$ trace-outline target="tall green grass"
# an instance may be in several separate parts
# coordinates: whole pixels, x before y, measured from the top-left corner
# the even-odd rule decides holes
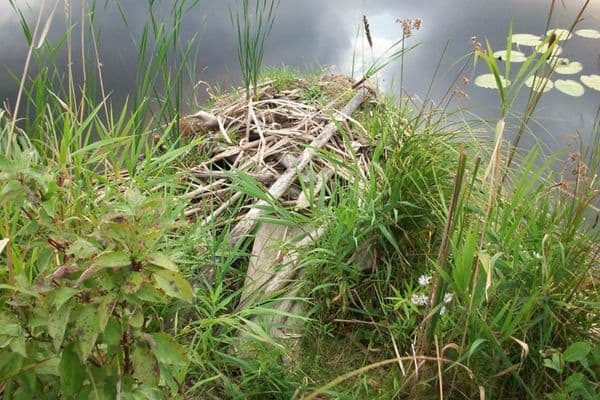
[[[44,39],[45,27],[28,25],[29,16],[12,4],[30,47],[29,79],[21,79],[22,106],[13,115],[0,111],[0,147],[5,151],[0,160],[0,265],[1,318],[13,311],[16,287],[31,287],[63,264],[57,244],[88,233],[112,215],[110,205],[120,207],[128,189],[137,189],[161,204],[164,233],[155,248],[171,256],[196,286],[194,304],[178,302],[145,308],[152,317],[151,327],[170,333],[185,346],[190,362],[186,379],[172,398],[282,399],[312,397],[388,399],[408,397],[416,384],[424,397],[505,399],[510,398],[593,399],[598,379],[597,321],[599,305],[597,275],[599,233],[597,222],[584,220],[598,200],[600,118],[596,119],[587,153],[576,159],[575,191],[563,192],[550,165],[536,148],[507,170],[502,125],[517,92],[501,92],[502,103],[495,144],[475,142],[472,125],[464,121],[446,124],[438,109],[429,113],[382,99],[354,116],[369,135],[371,164],[366,175],[352,165],[342,165],[349,179],[332,181],[305,215],[272,203],[267,217],[292,226],[304,222],[328,228],[315,247],[299,250],[303,277],[296,283],[309,309],[298,352],[280,346],[252,316],[276,313],[270,308],[277,298],[249,307],[238,307],[247,249],[227,250],[227,229],[182,222],[179,196],[186,188],[181,176],[186,155],[192,156],[197,141],[182,144],[177,133],[186,76],[194,69],[193,43],[179,43],[183,18],[196,1],[174,1],[169,19],[162,21],[149,1],[147,22],[140,36],[133,36],[141,66],[136,89],[122,108],[115,105],[102,85],[102,61],[97,49],[103,35],[92,19],[99,4],[91,2],[88,17],[78,29],[68,29],[56,43]],[[276,2],[257,2],[254,10],[246,0],[239,14],[231,13],[248,74],[244,79],[248,95],[257,85],[265,43],[275,19]],[[31,364],[0,384],[3,398],[30,398],[42,392],[59,393],[46,369]],[[58,55],[65,51],[82,59],[87,79],[78,86],[73,69],[58,70]],[[251,197],[265,196],[259,184],[242,175],[235,179],[236,188]],[[406,53],[400,42],[370,69],[373,74]],[[287,90],[295,81],[294,72],[277,70],[265,74]],[[238,352],[240,330],[256,345],[251,355]],[[78,56],[68,46],[81,34],[91,40]],[[518,81],[540,70],[538,60],[531,59]],[[306,101],[317,101],[323,93],[306,89]],[[0,376],[4,376],[13,356],[0,360]],[[258,32],[251,30],[256,16],[263,20]],[[207,285],[203,277],[210,268],[215,278]],[[493,71],[501,72],[494,60],[485,58]],[[438,299],[424,307],[415,299]],[[333,153],[320,155],[342,164]],[[422,334],[424,346],[414,340]],[[129,18],[122,7],[123,23]]]
[[[236,4],[230,6],[229,12],[231,23],[235,33],[237,54],[247,98],[250,99],[252,95],[256,96],[257,92],[257,85],[263,65],[263,59],[267,40],[271,33],[276,17],[276,11],[279,4],[279,0],[241,0],[241,7]],[[253,1],[255,6],[250,5]]]

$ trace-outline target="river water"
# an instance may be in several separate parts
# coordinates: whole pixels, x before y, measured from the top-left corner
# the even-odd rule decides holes
[[[363,63],[369,63],[391,44],[402,37],[402,28],[397,19],[422,18],[422,27],[407,40],[407,45],[420,44],[406,56],[402,68],[400,63],[391,64],[378,78],[379,85],[390,93],[399,93],[400,78],[407,94],[422,100],[433,80],[432,100],[439,101],[447,90],[460,89],[466,96],[456,97],[450,108],[462,110],[461,119],[481,117],[492,120],[497,114],[498,99],[494,91],[455,81],[459,70],[472,48],[471,37],[483,42],[487,38],[495,49],[504,49],[506,34],[512,20],[514,33],[544,34],[550,0],[281,0],[272,34],[267,42],[264,64],[274,66],[285,65],[307,69],[325,66],[340,73],[349,73]],[[139,37],[147,18],[148,1],[139,0],[121,0],[121,10],[114,0],[102,1],[97,3],[96,24],[102,27],[100,50],[106,87],[117,104],[133,92],[137,69],[136,48],[132,41]],[[196,69],[194,80],[227,86],[239,83],[240,72],[236,55],[234,35],[228,12],[230,4],[240,4],[233,0],[201,0],[195,7],[187,11],[183,23],[182,42],[195,38]],[[550,150],[567,149],[578,135],[589,138],[594,116],[600,103],[600,93],[587,88],[584,96],[574,98],[554,90],[544,95],[525,145],[540,139]],[[14,101],[17,85],[8,72],[21,73],[27,49],[17,17],[7,0],[0,0],[0,100]],[[600,40],[586,39],[575,36],[565,46],[563,56],[580,61],[584,67],[582,74],[600,74]],[[580,0],[557,1],[552,27],[569,28],[584,1]],[[600,0],[592,0],[578,28],[600,29]],[[56,40],[65,31],[66,23],[63,0],[59,2],[48,40]],[[15,0],[29,21],[33,22],[43,0]],[[373,52],[367,48],[364,36],[356,33],[361,29],[363,14],[368,18],[374,42]],[[470,79],[486,71],[482,61],[474,69],[470,58],[467,67],[460,76]],[[85,0],[70,0],[73,10],[72,22],[77,26]],[[158,15],[168,19],[168,10],[172,2],[164,0],[154,5]],[[523,101],[516,103],[514,113],[522,113]],[[63,54],[58,60],[66,70],[66,58]],[[50,9],[55,0],[45,0],[46,9]],[[128,25],[123,22],[121,11],[127,15]],[[438,75],[433,79],[438,62],[440,66]]]

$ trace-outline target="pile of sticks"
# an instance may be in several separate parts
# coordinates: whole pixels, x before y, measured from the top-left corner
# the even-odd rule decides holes
[[[290,348],[295,348],[299,331],[296,323],[287,320],[289,315],[298,315],[301,320],[304,313],[302,304],[293,299],[299,295],[298,288],[290,284],[302,274],[298,267],[299,250],[314,245],[316,240],[326,231],[326,227],[302,226],[286,226],[270,223],[257,223],[269,205],[265,199],[302,211],[312,208],[310,198],[319,198],[319,193],[331,184],[365,178],[369,167],[370,145],[365,130],[351,116],[361,105],[374,99],[375,91],[364,86],[354,88],[351,79],[341,76],[325,76],[316,82],[296,81],[290,90],[278,90],[272,81],[259,86],[257,98],[249,100],[242,94],[219,98],[212,109],[185,118],[181,131],[187,135],[202,135],[203,139],[198,149],[202,155],[201,162],[189,166],[188,175],[190,190],[184,195],[191,201],[185,215],[198,223],[214,226],[228,224],[232,225],[227,244],[232,250],[239,247],[245,239],[252,240],[251,253],[246,272],[246,276],[237,307],[242,308],[279,296],[282,300],[274,308],[281,312],[276,316],[260,316],[260,325],[266,327],[274,337],[285,339]],[[233,181],[242,173],[253,178],[263,192],[260,199],[236,191]],[[329,99],[325,105],[307,98],[307,92],[315,91]],[[228,215],[229,210],[235,210],[234,215]],[[310,186],[310,194],[303,191]]]
[[[232,189],[231,182],[235,174],[244,173],[264,187],[270,198],[297,209],[310,208],[309,196],[301,190],[310,179],[313,183],[313,195],[317,193],[335,176],[350,180],[352,175],[347,167],[366,173],[368,166],[369,142],[363,129],[351,116],[362,104],[373,99],[374,90],[363,87],[353,90],[351,79],[338,75],[324,76],[316,83],[311,83],[312,88],[335,98],[330,103],[319,106],[306,97],[306,81],[298,80],[291,90],[278,91],[273,82],[266,82],[259,87],[257,98],[250,101],[242,94],[220,97],[213,108],[184,118],[181,125],[181,133],[188,136],[201,135],[204,139],[198,149],[204,156],[202,162],[189,167],[189,189],[184,196],[192,202],[186,211],[186,217],[206,223],[219,223],[218,217],[240,200],[242,194]],[[237,222],[231,234],[230,245],[235,247],[255,226],[254,220],[260,216],[265,201],[257,201],[253,207],[242,209],[246,214],[236,216]],[[350,100],[339,110],[340,103],[351,96]]]

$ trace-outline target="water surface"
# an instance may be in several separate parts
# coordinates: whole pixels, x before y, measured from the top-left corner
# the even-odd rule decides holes
[[[424,98],[432,82],[436,66],[441,62],[440,72],[433,82],[433,99],[440,99],[449,90],[460,89],[468,96],[454,100],[452,107],[466,109],[463,118],[472,118],[470,112],[490,119],[497,115],[497,100],[495,92],[455,82],[463,57],[472,50],[471,38],[475,36],[482,42],[487,38],[494,48],[503,48],[508,27],[512,20],[514,32],[542,34],[545,28],[550,0],[506,0],[502,1],[448,0],[327,0],[281,0],[274,29],[266,47],[265,64],[275,66],[285,65],[307,69],[326,66],[341,73],[349,73],[364,63],[368,63],[395,41],[402,37],[402,29],[397,19],[420,18],[424,21],[422,27],[406,43],[420,45],[406,56],[402,70],[399,63],[390,66],[378,79],[379,85],[390,93],[397,93],[401,77],[406,92],[418,100]],[[194,39],[197,61],[193,79],[227,87],[239,83],[240,74],[236,56],[234,37],[227,8],[236,1],[205,0],[185,14],[181,41]],[[96,23],[102,27],[100,50],[106,87],[117,104],[133,92],[137,67],[135,42],[147,20],[147,1],[123,0],[121,6],[128,19],[127,27],[114,0],[97,6]],[[536,115],[540,125],[533,124],[532,129],[551,149],[564,148],[580,133],[585,138],[589,136],[593,118],[600,102],[600,94],[586,88],[586,94],[579,98],[570,97],[554,90],[543,97]],[[17,86],[7,71],[20,74],[27,50],[18,20],[8,2],[4,0],[0,5],[0,98],[13,103]],[[583,74],[600,74],[600,41],[574,37],[565,47],[564,56],[581,61],[584,66]],[[552,25],[568,29],[584,1],[569,0],[557,3]],[[592,0],[579,28],[598,28],[600,24],[600,0]],[[63,4],[61,0],[50,33],[50,40],[56,40],[64,31],[67,24]],[[367,48],[365,39],[357,33],[361,26],[363,14],[368,17],[374,39],[374,54]],[[42,0],[16,0],[29,20],[33,21]],[[73,1],[72,22],[78,27],[83,0]],[[154,6],[158,15],[168,20],[168,9],[171,2],[163,1]],[[486,70],[480,62],[475,71],[469,66],[462,75],[470,79]],[[205,87],[200,85],[194,94],[202,99]],[[60,61],[66,71],[66,56],[62,55]],[[75,56],[74,64],[76,71],[81,61]],[[76,55],[80,44],[77,40],[73,47]],[[520,102],[514,112],[522,110]],[[46,1],[47,9],[54,1]]]

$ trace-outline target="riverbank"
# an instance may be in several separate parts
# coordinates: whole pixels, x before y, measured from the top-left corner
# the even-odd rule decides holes
[[[540,162],[535,148],[508,171],[500,169],[507,155],[475,140],[470,124],[451,122],[437,110],[427,113],[354,84],[348,77],[315,74],[304,77],[284,69],[268,72],[251,102],[242,89],[215,95],[199,115],[172,121],[160,130],[139,130],[135,116],[106,120],[101,107],[81,112],[57,98],[22,129],[12,129],[10,115],[5,110],[0,119],[2,205],[0,313],[0,390],[6,398],[33,398],[41,393],[68,398],[163,398],[352,398],[389,399],[418,393],[421,398],[538,398],[593,398],[598,374],[598,228],[583,219],[598,193],[597,158],[573,155],[567,171],[576,183],[574,197],[552,175],[549,162]],[[493,178],[508,173],[503,187]]]

